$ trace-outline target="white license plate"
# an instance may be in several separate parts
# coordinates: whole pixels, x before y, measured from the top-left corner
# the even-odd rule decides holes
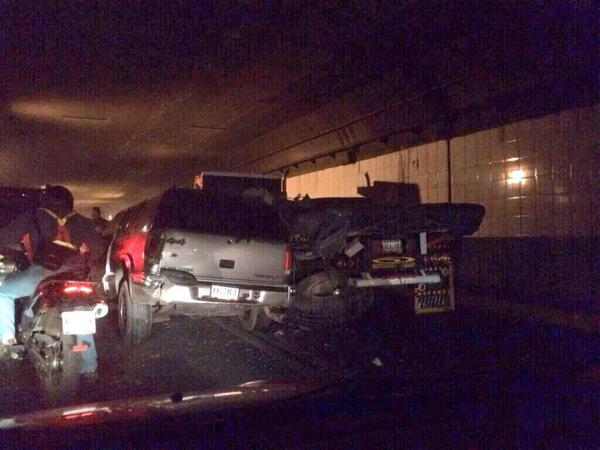
[[[64,335],[72,335],[95,334],[96,330],[96,320],[94,311],[69,311],[61,313],[62,321],[62,329]]]
[[[383,240],[382,243],[382,250],[385,252],[396,252],[401,253],[402,251],[402,241],[400,240]]]
[[[223,300],[237,300],[239,295],[239,290],[238,288],[223,286],[215,285],[211,285],[211,297]]]

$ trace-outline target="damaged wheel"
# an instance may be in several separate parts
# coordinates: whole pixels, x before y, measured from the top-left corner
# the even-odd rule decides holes
[[[309,276],[298,284],[298,297],[292,305],[286,319],[299,324],[309,326],[325,326],[343,323],[356,319],[367,313],[374,303],[374,292],[369,289],[356,289],[348,286],[346,278],[338,272],[323,272]]]

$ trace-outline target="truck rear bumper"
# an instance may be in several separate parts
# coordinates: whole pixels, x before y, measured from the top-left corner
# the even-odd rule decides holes
[[[429,274],[425,275],[414,275],[398,276],[387,278],[371,278],[367,279],[357,278],[352,278],[347,281],[352,286],[358,288],[385,287],[425,284],[433,284],[440,283],[442,280],[440,274]]]
[[[239,283],[227,283],[231,287],[238,289],[238,299],[224,299],[211,296],[211,288],[214,283],[206,282],[201,282],[190,284],[177,284],[166,280],[159,286],[149,286],[137,283],[131,283],[132,296],[135,302],[163,306],[187,305],[187,309],[201,311],[204,305],[207,311],[216,308],[237,310],[241,307],[256,306],[284,307],[289,305],[292,288],[287,285],[247,285]]]

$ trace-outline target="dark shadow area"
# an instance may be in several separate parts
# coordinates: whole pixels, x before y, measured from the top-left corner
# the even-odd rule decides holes
[[[600,239],[595,237],[570,237],[560,238],[538,237],[513,237],[509,238],[466,238],[461,242],[457,265],[457,283],[468,291],[486,294],[490,296],[518,302],[551,305],[561,309],[579,311],[600,311]]]

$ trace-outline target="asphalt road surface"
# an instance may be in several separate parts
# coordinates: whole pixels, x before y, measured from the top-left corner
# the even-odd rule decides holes
[[[292,324],[276,324],[266,333],[246,332],[234,319],[194,318],[177,317],[154,326],[151,339],[137,346],[125,346],[119,338],[114,313],[98,321],[97,346],[99,357],[99,378],[95,383],[84,385],[74,399],[53,403],[45,399],[34,370],[26,358],[21,366],[0,367],[0,417],[50,407],[148,395],[233,386],[253,380],[296,377],[334,379],[339,376],[359,376],[375,371],[412,380],[450,373],[472,374],[496,368],[507,370],[515,376],[512,382],[530,388],[537,385],[576,386],[581,383],[600,381],[599,336],[576,332],[563,327],[535,324],[523,319],[505,319],[479,309],[460,307],[453,313],[417,317],[387,301],[379,304],[369,316],[351,324],[321,329],[305,329]]]

